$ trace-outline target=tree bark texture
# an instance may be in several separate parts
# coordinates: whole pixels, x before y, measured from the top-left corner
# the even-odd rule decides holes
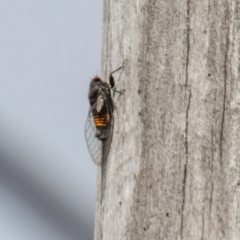
[[[98,194],[96,207],[95,240],[151,240],[155,239],[166,240],[203,240],[240,239],[240,0],[203,0],[199,1],[187,0],[183,1],[167,0],[104,0],[102,67],[102,76],[106,79],[110,72],[121,65],[124,59],[128,59],[127,67],[119,74],[115,74],[117,89],[125,88],[126,92],[119,99],[115,113],[115,124],[112,144],[106,167],[106,188],[101,202],[101,170],[99,166],[98,183]]]

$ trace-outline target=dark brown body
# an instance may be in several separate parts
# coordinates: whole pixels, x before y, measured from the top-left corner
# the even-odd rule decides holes
[[[113,115],[114,106],[110,91],[111,87],[110,85],[105,82],[104,82],[97,76],[93,78],[90,84],[89,93],[89,99],[91,107],[91,111],[94,119],[94,122],[96,129],[95,137],[102,141],[103,141],[107,139],[111,133],[111,127]]]
[[[110,73],[109,78],[109,83],[105,82],[98,76],[94,77],[90,83],[88,96],[90,104],[90,108],[85,126],[85,137],[88,149],[92,159],[97,165],[101,165],[103,170],[106,169],[106,161],[110,148],[112,140],[114,123],[114,116],[113,114],[115,106],[111,94],[111,90],[120,94],[124,93],[124,90],[120,91],[114,89],[115,82],[112,74],[118,71],[124,67],[127,60],[124,60],[122,66]]]

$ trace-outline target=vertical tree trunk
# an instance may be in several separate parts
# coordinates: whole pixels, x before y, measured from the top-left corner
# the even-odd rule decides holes
[[[199,1],[151,0],[104,0],[102,67],[102,74],[106,79],[110,71],[120,66],[124,59],[129,59],[126,68],[115,78],[118,89],[126,88],[126,92],[117,103],[113,141],[107,164],[105,193],[101,202],[101,176],[99,167],[95,233],[95,240],[152,240],[197,239],[201,240],[240,239],[240,72],[240,0],[205,0]]]

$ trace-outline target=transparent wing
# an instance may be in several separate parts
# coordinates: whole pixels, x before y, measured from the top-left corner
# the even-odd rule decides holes
[[[102,154],[101,169],[101,202],[104,197],[106,186],[106,175],[108,160],[107,158],[109,153],[112,141],[113,133],[113,128],[114,120],[112,112],[111,115],[111,123],[108,129],[108,137],[102,144],[102,150],[103,156]]]
[[[85,137],[88,150],[92,159],[95,164],[100,165],[101,165],[102,161],[102,159],[103,153],[102,155],[103,149],[103,145],[102,141],[98,140],[99,139],[95,137],[96,129],[94,124],[92,112],[90,107],[89,113],[85,124]]]
[[[108,129],[108,136],[106,140],[102,141],[95,137],[96,130],[95,126],[91,109],[89,111],[85,126],[85,137],[88,150],[92,159],[94,163],[98,165],[102,165],[102,162],[106,160],[109,152],[112,140],[113,132],[113,127],[114,121],[113,114],[111,114],[111,123]]]
[[[113,112],[111,115],[111,123],[108,130],[108,138],[103,142],[102,143],[102,162],[106,160],[109,152],[110,150],[111,145],[112,141],[113,133],[113,127],[114,123]]]

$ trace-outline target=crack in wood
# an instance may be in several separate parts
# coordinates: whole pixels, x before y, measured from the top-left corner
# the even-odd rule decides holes
[[[224,86],[223,103],[223,109],[221,125],[220,134],[220,163],[222,167],[223,150],[222,147],[223,143],[224,125],[225,117],[226,101],[226,97],[227,79],[227,62],[228,58],[229,44],[229,11],[228,6],[227,4],[226,11],[225,19],[226,25],[226,45],[225,54],[224,71]]]
[[[187,19],[186,25],[187,30],[186,41],[187,46],[186,61],[186,70],[185,68],[186,73],[185,84],[185,88],[187,88],[188,84],[188,77],[189,79],[188,72],[189,60],[190,44],[190,0],[188,0],[187,3],[187,16],[186,21]]]
[[[214,154],[214,150],[213,146],[214,146],[213,134],[214,132],[213,127],[212,125],[211,138],[211,170],[210,179],[211,185],[210,192],[209,207],[209,223],[210,225],[211,215],[212,207],[213,191],[213,168]],[[209,227],[210,229],[210,226]]]
[[[186,158],[185,159],[184,170],[182,186],[182,198],[181,217],[181,239],[183,239],[183,232],[184,212],[185,205],[186,189],[186,181],[187,177],[188,161],[188,121],[191,97],[191,88],[189,91],[189,95],[187,107],[186,112],[186,118],[185,137],[185,154]],[[187,46],[186,61],[186,70],[185,89],[185,96],[186,94],[186,90],[188,86],[188,79],[189,77],[188,72],[189,62],[190,42],[190,0],[187,0],[187,14],[186,23],[187,29],[186,42]]]
[[[185,205],[186,189],[187,170],[188,168],[188,129],[189,113],[191,101],[191,88],[189,91],[189,96],[188,103],[186,111],[186,120],[185,137],[185,154],[186,158],[185,159],[184,170],[183,181],[182,186],[183,184],[182,195],[182,203],[181,220],[181,238],[182,240],[183,228],[183,224],[184,216],[183,214]]]

